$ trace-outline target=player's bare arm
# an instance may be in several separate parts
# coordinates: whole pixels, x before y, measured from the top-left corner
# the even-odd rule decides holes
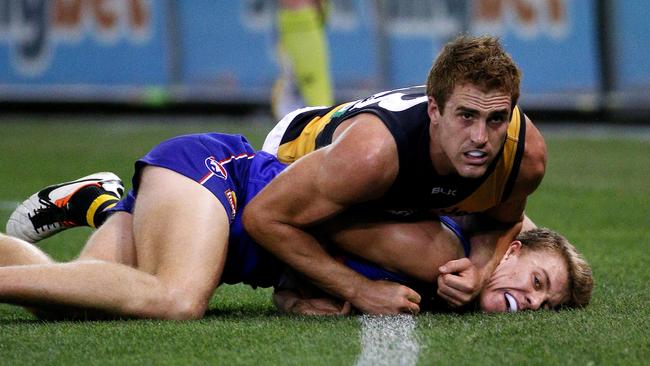
[[[390,271],[403,274],[423,282],[434,283],[439,274],[438,267],[450,260],[464,257],[464,252],[457,236],[436,217],[430,219],[412,222],[404,221],[387,221],[383,215],[373,215],[365,210],[363,214],[346,212],[319,226],[315,232],[318,238],[326,241],[327,245],[334,247],[376,264]],[[349,303],[329,297],[321,291],[309,291],[314,287],[294,276],[288,276],[274,293],[274,303],[279,310],[290,314],[313,315],[342,315],[349,312]]]
[[[277,177],[257,196],[251,201],[244,213],[245,228],[257,242],[299,272],[304,274],[319,287],[333,295],[348,300],[363,312],[377,313],[418,312],[419,295],[407,287],[381,281],[370,281],[335,260],[323,249],[315,237],[307,231],[310,227],[341,212],[351,205],[380,197],[392,184],[397,174],[396,146],[387,129],[370,115],[359,115],[338,135],[333,143],[298,160]]]
[[[344,214],[337,217],[334,222],[323,227],[323,236],[327,238],[328,243],[346,252],[367,260],[393,272],[399,272],[424,282],[434,283],[439,275],[438,268],[448,261],[464,257],[464,251],[458,237],[436,217],[429,220],[407,221],[386,221],[385,217],[373,217],[368,213],[361,218],[357,215]]]

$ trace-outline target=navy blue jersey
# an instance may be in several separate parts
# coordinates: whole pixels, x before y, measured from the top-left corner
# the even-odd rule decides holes
[[[398,175],[390,188],[381,198],[365,204],[376,208],[406,213],[430,210],[440,215],[462,215],[484,211],[496,206],[508,198],[517,176],[524,150],[526,124],[524,115],[516,105],[513,109],[503,147],[484,175],[477,179],[464,178],[457,175],[441,175],[436,172],[430,157],[430,118],[427,111],[428,101],[424,85],[378,93],[364,99],[331,107],[313,107],[301,109],[288,115],[271,131],[264,145],[264,150],[276,155],[281,162],[291,163],[314,150],[330,144],[337,127],[346,120],[363,113],[372,114],[378,117],[391,133],[397,145],[399,165]]]

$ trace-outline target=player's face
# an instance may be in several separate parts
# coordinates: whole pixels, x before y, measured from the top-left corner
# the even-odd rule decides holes
[[[511,102],[510,95],[501,91],[484,91],[471,84],[462,84],[455,88],[444,108],[442,115],[431,97],[429,101],[429,116],[431,120],[431,154],[434,167],[439,174],[458,174],[463,177],[470,178],[478,178],[482,176],[496,156],[504,143],[511,112]]]
[[[522,251],[520,242],[514,242],[495,270],[485,289],[480,293],[479,302],[481,310],[487,312],[511,312],[527,310],[552,309],[557,307],[566,302],[568,295],[568,268],[560,254],[549,251]]]

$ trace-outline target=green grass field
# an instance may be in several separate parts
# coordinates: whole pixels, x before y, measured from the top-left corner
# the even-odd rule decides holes
[[[422,314],[415,318],[414,338],[419,348],[418,365],[508,364],[646,365],[650,354],[650,271],[648,267],[650,243],[650,140],[649,136],[597,138],[551,131],[547,135],[549,160],[546,178],[529,202],[528,213],[537,223],[561,231],[582,251],[593,266],[596,283],[592,304],[585,310],[490,315],[480,314]],[[312,318],[282,316],[276,313],[271,303],[269,290],[253,290],[244,286],[225,286],[217,290],[205,320],[185,322],[136,321],[76,322],[40,322],[19,307],[0,304],[0,365],[188,364],[323,365],[356,365],[362,350],[362,317]],[[101,170],[112,170],[129,182],[133,161],[163,139],[183,133],[212,131],[244,133],[258,148],[271,125],[271,120],[250,121],[231,117],[228,124],[221,118],[167,118],[162,122],[150,118],[107,117],[73,122],[61,117],[53,119],[16,117],[0,123],[0,221],[3,227],[14,204],[45,185]],[[44,241],[42,247],[56,259],[72,259],[90,230],[76,228]]]

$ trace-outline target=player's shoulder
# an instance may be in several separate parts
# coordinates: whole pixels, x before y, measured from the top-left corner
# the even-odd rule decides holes
[[[355,177],[345,181],[351,191],[353,185],[360,184],[374,191],[378,190],[383,192],[387,187],[391,185],[396,177],[398,168],[398,156],[396,143],[384,125],[376,122],[377,116],[370,114],[361,114],[353,117],[340,126],[331,144],[322,148],[323,158],[323,166],[328,173],[336,172],[336,177]]]
[[[524,115],[524,122],[526,125],[525,146],[520,168],[518,180],[519,185],[526,187],[530,187],[530,194],[540,183],[545,173],[547,160],[547,148],[543,136],[528,116]]]
[[[353,125],[360,129],[367,130],[369,135],[374,132],[392,141],[398,136],[417,135],[424,129],[428,128],[429,120],[427,112],[428,101],[424,86],[416,86],[381,92],[360,100],[351,103],[340,115],[341,120],[335,133],[339,134],[348,127]]]
[[[410,115],[416,106],[426,106],[428,99],[426,95],[426,87],[421,85],[419,86],[414,86],[380,92],[351,103],[345,112],[349,116],[359,113],[375,113],[384,118],[396,115]]]
[[[386,142],[392,141],[390,132],[382,122],[381,117],[376,114],[368,112],[363,112],[350,116],[340,123],[333,135],[333,140],[342,139],[353,140],[355,144],[360,147],[371,148],[374,146],[380,148],[384,146]]]

